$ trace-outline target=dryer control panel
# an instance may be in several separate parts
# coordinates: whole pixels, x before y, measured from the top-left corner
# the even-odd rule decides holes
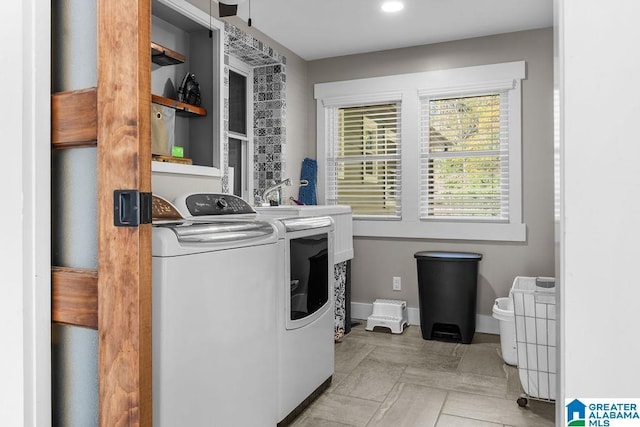
[[[176,204],[180,210],[182,202],[192,217],[202,216],[219,215],[250,214],[255,212],[253,208],[245,201],[239,197],[229,194],[207,193],[198,193],[185,196],[183,201],[181,197],[176,200]]]

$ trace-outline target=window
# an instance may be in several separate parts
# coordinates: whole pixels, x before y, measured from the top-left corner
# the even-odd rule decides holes
[[[471,96],[439,98],[421,97],[421,164],[420,219],[445,219],[499,221],[509,221],[508,128],[508,96],[506,90],[499,93]]]
[[[253,160],[252,133],[251,125],[253,124],[252,91],[248,90],[248,83],[253,81],[251,68],[246,64],[234,58],[230,58],[229,83],[229,122],[228,157],[229,179],[229,192],[243,198],[250,203],[253,203],[252,189],[253,185],[253,169],[251,161]]]
[[[525,76],[525,62],[514,62],[472,67],[317,84],[315,88],[317,111],[318,195],[321,203],[350,205],[354,213],[354,235],[360,236],[509,241],[525,241],[526,225],[522,222],[521,153],[521,81]]]
[[[346,204],[352,206],[354,217],[376,217],[401,218],[400,183],[400,147],[399,142],[400,128],[399,123],[400,105],[397,101],[373,105],[335,107],[330,110],[333,135],[330,139],[331,143],[327,159],[327,173],[329,177],[327,192],[327,203],[332,204]]]

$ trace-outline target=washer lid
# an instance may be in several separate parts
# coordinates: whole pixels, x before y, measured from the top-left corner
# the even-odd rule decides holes
[[[170,229],[176,234],[177,238],[180,243],[195,243],[238,242],[266,237],[275,234],[275,229],[271,224],[261,221],[226,221],[206,222],[184,221],[177,223],[159,224],[155,227],[162,227]]]

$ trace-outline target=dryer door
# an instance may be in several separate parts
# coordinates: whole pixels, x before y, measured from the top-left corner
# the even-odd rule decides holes
[[[329,226],[325,228],[315,229],[286,233],[286,258],[289,264],[287,270],[287,284],[285,293],[286,329],[296,329],[312,322],[329,309],[332,301],[333,273],[333,232]]]

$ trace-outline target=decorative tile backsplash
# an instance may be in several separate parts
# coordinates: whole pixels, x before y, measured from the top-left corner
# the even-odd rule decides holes
[[[254,195],[261,195],[267,187],[270,180],[279,181],[283,179],[282,174],[284,167],[284,155],[286,144],[286,57],[279,54],[266,44],[229,23],[225,23],[225,33],[224,46],[225,52],[224,85],[224,131],[223,152],[224,158],[222,184],[222,192],[228,192],[228,138],[229,56],[232,56],[254,67],[253,74],[254,128]]]
[[[286,141],[285,112],[286,103],[285,98],[286,80],[285,65],[270,65],[254,68],[253,92],[254,96],[254,144],[257,150],[254,156],[254,164],[257,165],[258,174],[254,176],[254,187],[257,194],[262,194],[267,187],[270,180],[281,181],[284,162],[282,155],[282,148]]]
[[[339,341],[343,338],[345,331],[346,316],[345,299],[347,275],[347,261],[345,261],[334,265],[334,337],[335,341]]]
[[[254,67],[272,64],[286,64],[286,58],[275,51],[270,47],[261,41],[246,33],[240,29],[230,24],[225,22],[225,49],[227,49],[228,54]]]

